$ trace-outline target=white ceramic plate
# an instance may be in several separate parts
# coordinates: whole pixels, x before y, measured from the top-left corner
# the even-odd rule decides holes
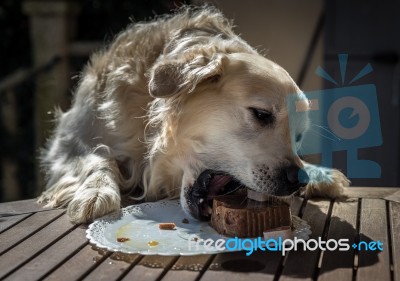
[[[214,245],[206,247],[199,239],[205,240],[210,238],[214,241],[221,239],[226,240],[231,238],[218,234],[207,222],[199,222],[188,217],[183,211],[178,200],[166,200],[156,202],[144,203],[127,207],[118,212],[103,217],[94,221],[89,227],[87,231],[87,238],[98,247],[113,251],[125,253],[138,253],[144,255],[186,255],[209,254],[227,252],[230,250],[219,250]],[[311,234],[310,227],[305,221],[293,215],[294,236],[302,239],[307,240]],[[159,223],[164,223],[167,222],[172,222],[176,224],[176,230],[159,230]],[[117,238],[128,238],[129,240],[125,242],[117,242]],[[151,241],[155,241],[159,244],[155,246],[147,245]],[[182,219],[187,219],[190,223],[183,223]]]

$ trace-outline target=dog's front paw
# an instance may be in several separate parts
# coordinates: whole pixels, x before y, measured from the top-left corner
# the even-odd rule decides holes
[[[67,213],[73,223],[77,224],[90,222],[97,218],[114,211],[119,210],[121,201],[120,194],[117,184],[106,174],[101,172],[96,172],[87,179],[84,183],[77,191],[68,206]]]
[[[350,182],[344,174],[338,170],[321,167],[308,164],[304,168],[309,178],[309,182],[302,193],[305,198],[317,197],[321,197],[342,200],[346,199],[346,196],[344,194],[344,187],[350,186]]]

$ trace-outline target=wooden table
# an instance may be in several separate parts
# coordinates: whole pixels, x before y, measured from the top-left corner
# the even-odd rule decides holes
[[[175,281],[194,280],[274,280],[311,279],[340,281],[345,280],[400,280],[400,202],[382,199],[400,190],[391,188],[359,188],[353,187],[346,190],[349,198],[346,202],[332,202],[325,200],[308,200],[296,199],[292,205],[292,211],[308,222],[312,228],[311,238],[334,239],[348,238],[351,242],[379,240],[383,242],[383,251],[359,251],[352,248],[348,251],[291,251],[284,257],[278,252],[259,251],[248,257],[242,252],[235,252],[213,255],[205,255],[186,257],[179,257],[128,255],[113,253],[98,249],[89,244],[85,236],[86,226],[73,226],[69,221],[64,210],[44,210],[32,200],[20,201],[0,204],[0,213],[23,213],[17,215],[0,217],[0,280],[11,280],[171,280]]]

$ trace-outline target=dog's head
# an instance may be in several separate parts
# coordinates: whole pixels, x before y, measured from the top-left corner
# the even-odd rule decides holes
[[[241,53],[232,54],[215,54],[210,57],[202,56],[175,61],[159,62],[152,70],[150,82],[150,92],[155,98],[152,111],[156,112],[157,122],[162,123],[161,129],[153,145],[153,153],[157,154],[156,150],[164,150],[158,153],[159,163],[167,173],[178,175],[181,182],[181,203],[186,212],[196,218],[208,220],[211,200],[216,195],[226,193],[241,186],[257,191],[267,192],[276,196],[288,196],[304,185],[299,181],[298,172],[302,167],[302,163],[296,152],[300,145],[303,133],[308,128],[308,119],[296,120],[296,124],[289,124],[288,111],[285,98],[290,94],[297,96],[297,102],[309,106],[306,98],[286,71],[275,63],[257,54]]]

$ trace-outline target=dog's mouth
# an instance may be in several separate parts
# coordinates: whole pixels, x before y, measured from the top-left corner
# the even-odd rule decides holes
[[[212,206],[212,202],[215,197],[220,195],[224,195],[232,193],[241,188],[245,186],[241,184],[241,183],[232,176],[227,173],[219,171],[209,170],[205,170],[200,174],[195,182],[192,187],[188,190],[186,195],[188,203],[189,210],[192,215],[196,218],[202,220],[209,220],[211,216]]]

